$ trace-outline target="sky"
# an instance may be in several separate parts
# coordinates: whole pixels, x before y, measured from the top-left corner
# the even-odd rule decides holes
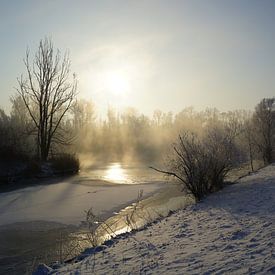
[[[187,106],[193,106],[199,110],[209,107],[215,107],[223,111],[237,109],[253,109],[262,98],[275,96],[275,0],[166,0],[120,0],[112,1],[100,0],[88,1],[52,0],[46,1],[0,0],[0,61],[0,107],[8,111],[10,107],[10,97],[16,94],[17,79],[25,70],[23,62],[27,46],[33,54],[37,49],[39,41],[45,37],[51,37],[55,47],[64,52],[69,51],[72,65],[70,70],[77,75],[79,97],[93,101],[98,112],[104,114],[110,105],[121,111],[129,105],[150,116],[155,109],[177,113]]]

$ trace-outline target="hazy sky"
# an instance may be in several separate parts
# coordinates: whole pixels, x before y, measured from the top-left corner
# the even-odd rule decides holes
[[[19,1],[0,0],[0,32],[1,42],[0,61],[0,106],[8,109],[10,96],[15,93],[16,79],[24,70],[23,59],[27,45],[34,53],[40,39],[50,35],[56,47],[63,51],[69,48],[73,71],[77,74],[79,81],[79,96],[93,100],[98,109],[102,114],[110,104],[119,109],[128,106],[132,106],[149,115],[156,109],[177,112],[187,106],[193,105],[198,109],[214,107],[224,110],[243,108],[252,109],[262,97],[275,97],[275,0],[210,0],[168,1],[154,0],[72,1],[67,0],[59,1]]]

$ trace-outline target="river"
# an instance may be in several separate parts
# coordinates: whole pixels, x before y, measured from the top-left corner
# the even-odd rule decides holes
[[[108,219],[116,224],[116,233],[121,233],[131,229],[122,222],[127,211],[132,211],[133,207],[132,203],[136,201],[138,194],[142,191],[143,209],[158,205],[158,211],[165,212],[170,209],[169,204],[173,209],[179,207],[179,203],[170,198],[179,196],[178,190],[171,191],[168,199],[166,195],[167,184],[161,175],[143,165],[137,164],[110,163],[106,165],[91,166],[73,177],[50,179],[38,179],[32,180],[31,185],[23,188],[8,192],[0,193],[0,274],[15,274],[30,273],[37,264],[42,261],[48,263],[54,261],[67,259],[81,252],[89,244],[78,241],[85,224],[86,216],[86,211],[92,208],[100,220]],[[141,224],[147,220],[135,220],[135,224]],[[72,236],[77,236],[76,241],[72,241]],[[151,218],[157,217],[150,213]]]

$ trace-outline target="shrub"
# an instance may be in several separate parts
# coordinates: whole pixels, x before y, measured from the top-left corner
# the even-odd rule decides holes
[[[150,167],[157,171],[172,176],[180,180],[188,191],[191,192],[197,201],[201,200],[205,195],[218,190],[223,187],[224,180],[227,174],[233,167],[236,161],[237,151],[236,147],[233,141],[234,138],[224,131],[220,131],[219,129],[208,130],[202,137],[187,132],[179,136],[178,142],[173,146],[174,152],[170,157],[170,160],[168,164],[169,171],[160,170],[152,167]]]
[[[68,173],[76,173],[79,171],[80,167],[79,159],[73,154],[67,154],[63,153],[65,154],[61,154],[55,157],[50,160],[52,167],[55,173],[67,174]]]

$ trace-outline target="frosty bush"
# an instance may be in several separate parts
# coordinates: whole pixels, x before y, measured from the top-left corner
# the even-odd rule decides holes
[[[206,130],[206,134],[200,136],[197,134],[186,132],[179,136],[178,140],[173,147],[173,153],[169,155],[168,170],[161,170],[151,167],[155,170],[176,178],[179,179],[187,190],[192,193],[196,200],[201,200],[205,195],[218,190],[223,187],[224,180],[227,174],[235,165],[238,159],[238,150],[234,143],[234,136],[223,130],[218,129]]]

